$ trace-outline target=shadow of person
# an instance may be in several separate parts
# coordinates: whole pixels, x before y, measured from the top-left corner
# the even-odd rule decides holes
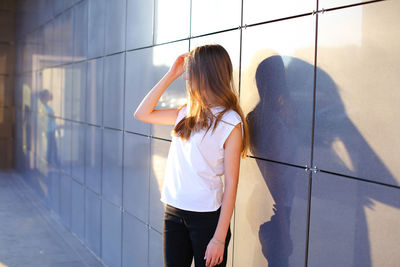
[[[272,205],[273,213],[272,218],[259,226],[259,238],[262,248],[262,253],[268,262],[268,266],[277,266],[282,267],[291,265],[289,260],[295,246],[304,246],[295,242],[301,242],[306,237],[292,239],[297,235],[295,227],[291,226],[293,218],[293,200],[296,194],[296,180],[291,171],[292,167],[279,164],[281,167],[273,167],[278,164],[265,164],[265,159],[302,166],[304,162],[310,162],[312,123],[312,111],[313,65],[294,57],[273,55],[265,58],[258,65],[254,74],[256,83],[260,101],[246,117],[250,131],[250,150],[256,157],[257,164],[274,202]],[[314,150],[320,153],[315,153],[314,162],[334,162],[328,166],[341,166],[339,173],[355,176],[359,176],[363,167],[367,164],[372,164],[375,169],[381,176],[385,183],[397,184],[390,172],[365,140],[362,135],[346,114],[345,108],[334,82],[327,73],[317,68],[317,76],[319,82],[317,104],[315,140]],[[358,190],[357,195],[357,202],[349,203],[356,214],[355,218],[341,218],[350,220],[352,224],[356,223],[357,227],[353,229],[357,242],[353,249],[356,256],[354,260],[355,266],[371,266],[370,245],[367,224],[367,220],[364,208],[372,205],[371,198],[397,208],[400,204],[383,192],[370,190],[366,191]],[[338,139],[347,150],[348,159],[344,159],[338,152],[334,145]],[[323,244],[332,249],[341,244]],[[331,227],[340,227],[335,225],[335,221],[330,221]],[[334,229],[339,232],[349,231],[347,229]],[[351,161],[351,166],[344,161]],[[303,215],[301,219],[305,218],[306,209]],[[312,194],[322,194],[320,191]],[[337,172],[338,169],[328,170]]]
[[[292,150],[296,145],[298,138],[292,128],[294,124],[294,111],[287,84],[284,63],[281,56],[271,56],[261,62],[257,68],[255,76],[258,92],[260,97],[260,101],[257,105],[247,116],[250,132],[250,149],[253,154],[271,159],[284,159],[289,162],[293,161],[294,154]],[[289,266],[288,261],[293,249],[293,245],[290,236],[290,217],[292,204],[294,196],[295,184],[293,179],[280,179],[280,177],[286,177],[285,172],[286,168],[271,168],[265,165],[263,160],[257,160],[257,163],[272,197],[274,201],[273,210],[274,214],[271,219],[260,226],[259,233],[259,238],[262,245],[262,251],[270,266]]]

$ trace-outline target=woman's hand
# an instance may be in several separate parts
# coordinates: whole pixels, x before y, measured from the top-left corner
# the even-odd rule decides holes
[[[214,237],[210,240],[210,241],[207,247],[204,259],[206,259],[206,267],[211,267],[220,264],[223,260],[225,245],[226,244],[218,242]]]
[[[170,67],[169,72],[172,75],[176,78],[182,75],[185,71],[186,70],[184,64],[185,57],[186,57],[188,53],[183,53],[185,54],[180,55],[175,61],[173,65]]]

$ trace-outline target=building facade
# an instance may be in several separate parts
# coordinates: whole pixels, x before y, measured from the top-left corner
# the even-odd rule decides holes
[[[108,266],[162,266],[162,223],[164,207],[159,198],[173,127],[147,124],[134,119],[133,113],[144,96],[166,72],[177,56],[201,44],[218,43],[227,48],[234,66],[235,84],[250,128],[251,142],[248,157],[241,162],[237,200],[231,224],[233,234],[229,248],[229,267],[252,266],[398,266],[400,262],[399,250],[400,192],[400,126],[397,122],[400,115],[400,51],[400,1],[319,0],[286,1],[236,0],[153,0],[70,0],[21,0],[16,2],[15,70],[6,75],[12,77],[15,113],[14,164],[25,180],[60,218],[63,224],[72,232]],[[185,82],[181,77],[167,89],[157,108],[177,107],[186,102]]]

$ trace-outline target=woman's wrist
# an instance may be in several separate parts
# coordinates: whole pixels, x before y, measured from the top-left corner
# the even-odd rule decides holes
[[[216,237],[214,235],[212,239],[213,241],[213,242],[220,245],[224,245],[225,243],[225,241],[220,240]]]
[[[166,73],[166,77],[167,76],[173,80],[176,80],[180,75],[170,70]]]

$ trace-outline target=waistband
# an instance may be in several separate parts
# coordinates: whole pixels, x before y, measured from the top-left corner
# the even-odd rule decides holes
[[[172,212],[175,213],[194,214],[192,215],[199,214],[215,214],[220,213],[221,207],[214,211],[195,211],[179,209],[179,208],[172,206],[168,204],[166,204],[166,211]]]

